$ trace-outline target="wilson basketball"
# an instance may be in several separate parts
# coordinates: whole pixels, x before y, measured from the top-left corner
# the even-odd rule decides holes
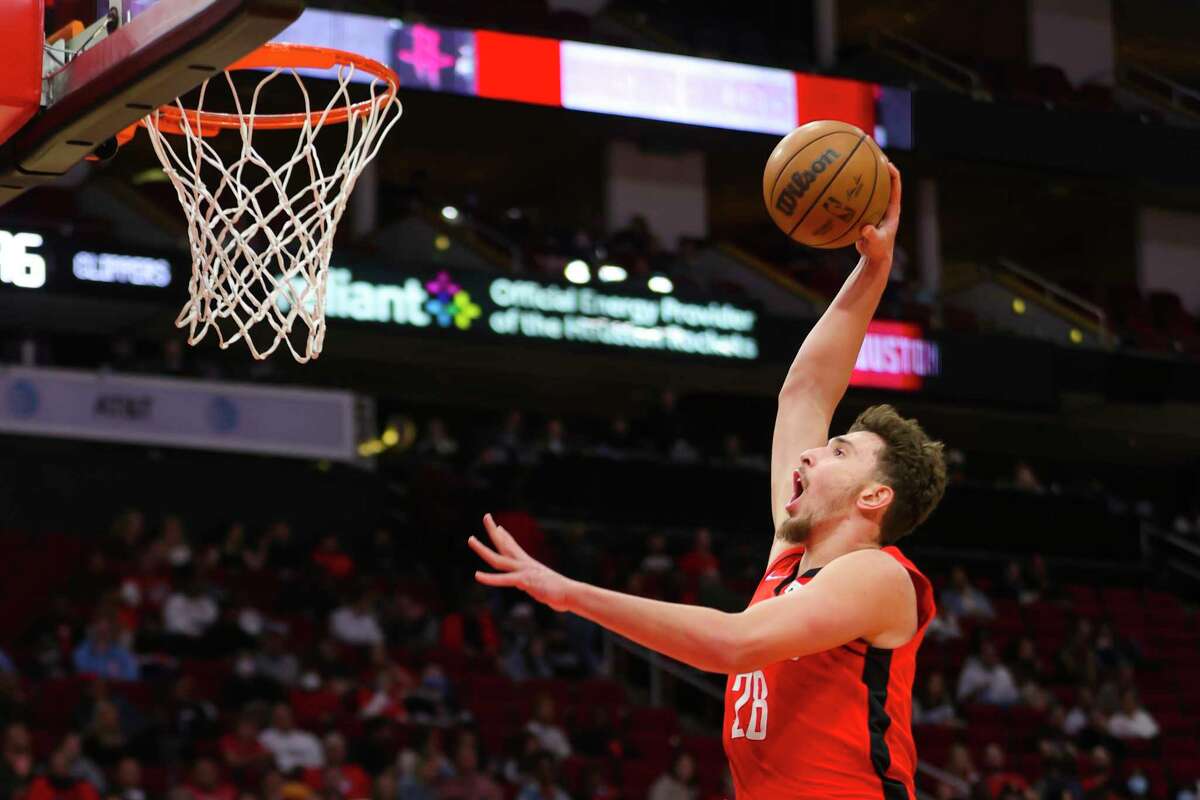
[[[886,157],[872,138],[855,126],[834,120],[822,120],[805,124],[783,137],[768,159],[763,175],[763,196],[771,219],[791,238],[810,247],[828,249],[841,248],[855,243],[864,224],[879,225],[890,199],[890,180]]]

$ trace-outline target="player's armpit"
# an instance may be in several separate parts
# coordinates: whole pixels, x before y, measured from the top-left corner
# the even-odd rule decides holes
[[[835,559],[807,584],[796,590],[754,605],[738,615],[734,629],[737,633],[731,672],[742,672],[758,669],[768,664],[831,649],[862,638],[878,647],[894,648],[905,644],[917,631],[917,611],[916,592],[906,569],[888,554],[873,549],[854,552]]]

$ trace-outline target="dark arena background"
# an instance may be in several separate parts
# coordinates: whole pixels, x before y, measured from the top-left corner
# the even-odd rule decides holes
[[[333,240],[322,357],[301,365],[282,351],[263,361],[175,328],[193,274],[186,217],[145,133],[32,189],[22,185],[0,211],[0,800],[733,800],[721,734],[725,676],[701,673],[513,591],[480,587],[466,542],[488,510],[532,553],[569,577],[644,596],[740,612],[756,588],[770,548],[769,459],[778,390],[793,355],[859,258],[854,249],[810,250],[778,232],[762,203],[762,167],[780,137],[809,120],[838,119],[869,132],[904,175],[903,211],[890,280],[832,428],[841,433],[864,407],[888,402],[945,443],[950,482],[943,503],[902,547],[935,584],[939,613],[920,650],[913,699],[919,798],[1196,798],[1200,792],[1200,93],[1200,7],[1166,0],[801,0],[711,4],[617,0],[314,0],[280,39],[362,52],[398,72],[403,115],[357,183]],[[38,34],[104,18],[109,0],[10,0],[38,8]],[[153,2],[125,0],[122,20],[157,13]]]

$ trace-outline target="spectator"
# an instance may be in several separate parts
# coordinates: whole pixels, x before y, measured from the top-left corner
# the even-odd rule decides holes
[[[366,718],[378,717],[397,722],[404,722],[407,714],[405,699],[413,687],[413,678],[407,671],[392,664],[386,664],[375,672],[373,685],[362,686],[358,692],[358,710],[361,717]]]
[[[194,678],[185,674],[178,679],[174,685],[166,743],[169,748],[173,748],[176,756],[190,758],[197,741],[204,740],[215,734],[219,713],[215,705],[209,700],[196,697],[195,682]]]
[[[1140,705],[1136,693],[1132,690],[1127,690],[1122,694],[1120,709],[1112,715],[1108,722],[1109,732],[1118,739],[1149,739],[1157,737],[1159,733],[1158,724],[1145,708]]]
[[[553,418],[547,421],[543,434],[537,445],[537,452],[542,459],[560,459],[568,454],[569,442],[565,426],[562,420],[558,418]]]
[[[304,781],[317,793],[332,789],[338,797],[343,797],[352,800],[368,797],[371,785],[370,778],[361,766],[348,761],[346,740],[343,735],[337,732],[333,732],[326,735],[323,741],[325,758],[325,768],[309,768],[305,770]]]
[[[107,787],[106,773],[94,762],[84,754],[80,735],[72,731],[67,733],[62,740],[59,748],[64,754],[69,774],[73,777],[87,782],[99,792],[103,793]]]
[[[938,796],[953,798],[970,798],[973,794],[974,788],[979,782],[979,774],[975,767],[970,751],[964,743],[954,743],[948,753],[948,759],[943,771],[955,780],[955,784],[942,784],[949,791],[941,790]]]
[[[516,800],[570,800],[569,795],[558,785],[556,777],[556,767],[554,759],[549,753],[541,753],[535,757],[532,772],[532,780],[526,784],[517,796]]]
[[[144,549],[142,542],[145,532],[145,514],[137,509],[127,509],[119,514],[113,521],[108,538],[104,548],[107,555],[118,563],[133,563]]]
[[[1006,757],[1003,749],[999,744],[992,742],[985,749],[984,761],[985,769],[984,786],[989,796],[995,798],[1007,797],[1011,793],[1022,795],[1030,788],[1027,780],[1021,775],[1006,769]]]
[[[518,682],[527,680],[553,677],[554,671],[547,657],[545,638],[538,633],[531,636],[515,638],[509,651],[502,657],[501,668],[511,679]]]
[[[1016,560],[1012,560],[1006,566],[1002,580],[1003,594],[1025,606],[1037,600],[1037,592],[1030,587],[1025,578],[1020,562]]]
[[[622,416],[617,416],[612,419],[605,431],[600,437],[594,452],[599,457],[613,459],[623,459],[632,454],[636,448],[636,443],[633,438],[628,419]]]
[[[274,682],[282,687],[289,688],[296,684],[300,676],[300,663],[296,656],[286,650],[287,640],[280,630],[269,630],[264,638],[262,648],[254,659],[254,673]]]
[[[654,534],[647,540],[647,553],[640,564],[640,571],[652,575],[663,575],[669,573],[674,567],[674,560],[667,551],[667,540],[663,534]]]
[[[1045,676],[1045,671],[1041,660],[1037,654],[1035,642],[1027,636],[1018,640],[1013,650],[1012,667],[1012,672],[1017,685],[1024,689],[1030,685],[1039,686]]]
[[[167,633],[187,639],[198,640],[206,635],[220,616],[217,602],[207,593],[203,583],[197,575],[187,581],[182,591],[170,594],[163,608],[164,628]]]
[[[663,773],[652,785],[648,794],[648,800],[697,800],[697,791],[695,787],[695,763],[693,758],[689,753],[681,752],[674,757],[670,771]]]
[[[248,552],[246,534],[246,527],[241,521],[235,521],[229,526],[218,550],[217,564],[220,568],[236,572],[240,571],[247,566],[246,557]]]
[[[549,694],[539,694],[535,700],[533,718],[526,724],[525,729],[536,738],[541,749],[561,760],[571,755],[571,745],[565,732],[556,722],[555,702]]]
[[[437,644],[439,627],[437,619],[430,613],[426,604],[410,594],[402,593],[397,599],[395,617],[389,621],[388,640],[408,652],[419,653]]]
[[[384,634],[372,607],[372,593],[365,589],[360,591],[352,603],[342,606],[332,613],[329,624],[330,632],[336,639],[344,644],[355,646],[377,646],[384,643]]]
[[[100,796],[96,788],[86,780],[72,775],[70,769],[70,755],[65,748],[60,747],[52,753],[48,761],[46,773],[33,779],[23,800],[100,800]]]
[[[15,674],[16,670],[15,665],[5,651],[0,647],[0,674],[7,675]]]
[[[984,640],[980,645],[978,654],[968,657],[959,678],[957,696],[961,702],[978,702],[991,705],[1011,705],[1017,703],[1020,696],[1011,672],[999,659],[995,646],[990,640]]]
[[[313,734],[295,727],[292,710],[287,704],[281,703],[276,705],[272,713],[272,725],[260,734],[259,740],[272,755],[279,770],[286,776],[298,768],[318,768],[324,765],[324,756],[320,742]]]
[[[449,433],[443,420],[438,417],[433,417],[428,421],[424,435],[419,439],[415,447],[415,451],[418,455],[432,457],[436,459],[452,459],[459,452],[459,444]]]
[[[524,437],[524,421],[522,413],[514,409],[505,418],[501,426],[481,455],[480,460],[485,465],[523,464],[528,462],[531,454]]]
[[[441,782],[438,794],[439,800],[502,800],[503,793],[498,784],[479,769],[481,761],[477,736],[468,730],[459,734],[455,749],[454,767],[455,775]]]
[[[1097,629],[1095,637],[1092,643],[1097,662],[1102,669],[1115,669],[1128,662],[1136,662],[1140,654],[1132,644],[1118,635],[1110,622],[1102,622]]]
[[[131,651],[117,641],[114,621],[108,614],[102,614],[95,620],[87,636],[74,651],[74,662],[76,671],[80,674],[121,681],[137,681],[140,676],[140,670],[137,660]]]
[[[993,607],[986,595],[971,583],[964,568],[956,565],[951,572],[950,583],[941,593],[941,607],[961,619],[973,618],[990,619],[995,616]]]
[[[291,526],[285,521],[279,520],[269,525],[260,542],[257,562],[285,578],[299,570],[305,561],[305,552],[294,536]]]
[[[163,526],[162,535],[160,540],[167,563],[174,569],[179,569],[187,566],[191,563],[193,555],[181,519],[175,515],[167,515],[163,520]]]
[[[376,778],[374,782],[371,796],[371,800],[398,800],[400,788],[395,769],[389,768],[382,771]]]
[[[592,764],[586,768],[580,781],[581,787],[580,796],[582,800],[617,800],[621,796],[619,791],[607,777],[604,770],[600,765]],[[719,799],[722,800],[726,797],[733,797],[733,791],[731,786]]]
[[[344,580],[352,576],[355,571],[355,563],[353,559],[342,547],[338,537],[332,533],[323,537],[317,549],[313,552],[312,559],[314,565],[324,572],[328,578],[339,581]]]
[[[222,737],[219,743],[219,749],[225,764],[239,782],[243,782],[246,776],[256,775],[264,771],[272,759],[272,755],[260,741],[258,728],[253,714],[244,711],[238,718],[233,730]]]
[[[119,762],[115,771],[113,785],[108,793],[108,797],[114,797],[118,800],[147,800],[148,795],[143,786],[142,766],[136,758],[126,757]]]
[[[209,758],[202,758],[197,760],[192,771],[191,780],[183,786],[191,796],[192,800],[236,800],[237,794],[236,788],[227,782],[222,781],[216,762]]]
[[[396,800],[438,800],[437,788],[441,775],[441,763],[439,758],[432,755],[427,755],[421,759],[413,772],[402,777],[399,783]]]
[[[83,750],[92,761],[104,768],[110,768],[129,754],[129,743],[128,738],[122,728],[119,712],[115,704],[106,700],[101,700],[94,705],[92,719],[83,742]]]
[[[1040,494],[1046,492],[1041,482],[1038,478],[1031,465],[1024,461],[1018,461],[1014,467],[1012,482],[1013,487],[1020,491],[1035,493]]]
[[[22,795],[33,777],[34,763],[32,745],[32,737],[27,727],[20,723],[11,723],[5,728],[3,742],[3,753],[0,762],[0,800],[14,800]]]
[[[914,697],[912,719],[914,724],[935,725],[962,725],[943,672],[937,671],[929,674],[924,686]]]
[[[688,578],[697,582],[701,577],[719,574],[719,563],[711,549],[711,531],[706,528],[699,528],[694,537],[692,549],[681,558],[679,564],[680,571]]]
[[[1102,746],[1098,745],[1091,749],[1090,759],[1081,782],[1086,798],[1099,798],[1120,797],[1122,793],[1120,783],[1113,767],[1112,757],[1109,751]]]

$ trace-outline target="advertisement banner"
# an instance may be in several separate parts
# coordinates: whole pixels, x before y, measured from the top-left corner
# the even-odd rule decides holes
[[[941,355],[938,343],[925,338],[920,326],[912,323],[877,320],[870,323],[850,381],[851,386],[892,389],[903,391],[919,391],[927,380],[941,375]]]
[[[696,302],[669,295],[638,295],[605,285],[583,286],[495,276],[458,270],[437,272],[434,276],[391,277],[388,283],[376,283],[356,277],[348,268],[331,268],[326,297],[326,317],[331,319],[445,331],[447,335],[471,337],[494,336],[660,352],[681,355],[750,361],[759,358],[758,311],[724,302]]]
[[[284,388],[267,388],[231,383],[122,375],[54,369],[0,368],[0,432],[21,434],[346,461],[357,460],[356,402],[349,392]]]

